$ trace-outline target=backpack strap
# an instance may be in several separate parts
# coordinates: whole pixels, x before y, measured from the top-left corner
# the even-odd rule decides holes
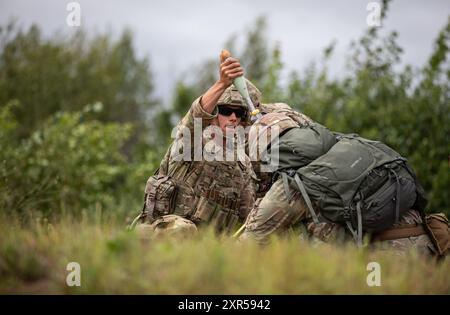
[[[357,215],[357,229],[358,227],[357,236],[357,245],[360,247],[362,247],[362,222],[361,205],[361,201],[358,201],[356,205]]]
[[[297,172],[294,177],[294,179],[301,193],[313,219],[314,223],[318,224],[320,222],[319,221],[318,217],[313,208],[312,205],[311,201],[308,195],[300,178]]]
[[[415,173],[405,159],[404,167],[405,165],[406,169],[413,178],[415,183],[417,196],[414,206],[413,205],[414,209],[419,211],[422,213],[425,209],[428,202],[425,191],[419,181]]]
[[[357,232],[352,226],[349,220],[345,221],[347,228],[350,232],[352,234],[353,240],[354,238],[355,242],[357,242],[358,236]]]
[[[283,183],[284,188],[287,199],[289,201],[291,197],[290,192],[288,180],[287,174],[285,172],[281,172],[282,183]]]
[[[399,178],[397,174],[392,168],[388,167],[387,167],[389,174],[393,174],[396,180],[396,196],[395,201],[396,199],[395,214],[395,218],[394,222],[395,224],[398,223],[399,219],[400,203],[400,185]]]

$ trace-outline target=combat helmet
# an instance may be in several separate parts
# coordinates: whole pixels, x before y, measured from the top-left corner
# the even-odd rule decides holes
[[[248,110],[247,104],[243,99],[236,87],[232,84],[224,91],[218,100],[217,105],[226,105],[239,106],[243,107]],[[247,87],[251,100],[254,106],[258,107],[261,101],[261,93],[252,82],[246,79]]]
[[[292,107],[285,103],[281,103],[277,102],[279,103],[262,103],[259,105],[259,109],[261,113],[265,114],[270,113],[275,111],[279,111],[284,110],[291,111],[293,110]]]
[[[136,228],[137,231],[140,236],[145,239],[151,239],[161,237],[182,237],[182,238],[196,234],[198,230],[195,224],[191,221],[180,216],[176,215],[165,215],[158,218],[150,224],[146,223],[137,225]]]

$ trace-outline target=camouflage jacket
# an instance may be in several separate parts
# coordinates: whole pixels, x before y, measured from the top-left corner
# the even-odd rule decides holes
[[[312,119],[305,115],[292,109],[288,104],[282,103],[266,103],[259,106],[260,111],[264,116],[252,125],[253,130],[251,133],[258,139],[250,139],[249,142],[256,143],[261,144],[259,141],[262,137],[269,140],[271,136],[270,131],[272,126],[278,127],[277,133],[281,135],[285,131],[291,128],[298,127],[307,126],[313,122]],[[257,190],[256,194],[258,198],[262,198],[270,188],[273,183],[273,174],[265,170],[259,159],[253,159],[252,162],[254,170],[258,179]],[[254,152],[259,150],[262,148],[256,148],[249,145],[247,148],[247,152],[254,150],[250,156],[255,156]],[[268,144],[271,142],[267,140]]]
[[[173,209],[169,212],[189,219],[196,223],[212,223],[218,231],[233,231],[237,224],[245,219],[255,200],[255,184],[256,176],[253,171],[248,155],[242,155],[240,160],[208,160],[200,153],[212,141],[210,137],[205,137],[205,130],[217,116],[217,109],[211,114],[204,111],[200,103],[201,97],[194,101],[189,111],[184,117],[177,127],[177,135],[162,161],[159,170],[159,176],[167,176],[176,185],[175,196],[168,197],[173,199]],[[213,148],[222,149],[216,144]],[[185,150],[191,150],[187,154]]]

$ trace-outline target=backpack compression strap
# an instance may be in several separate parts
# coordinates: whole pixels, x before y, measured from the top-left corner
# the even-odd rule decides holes
[[[312,205],[311,201],[308,195],[300,178],[298,174],[296,173],[294,177],[294,179],[296,183],[299,188],[305,202],[306,203],[312,217],[315,224],[317,224],[320,222],[319,221],[318,217],[313,208]]]
[[[284,172],[282,172],[281,175],[283,185],[288,202],[290,201],[291,196],[289,186],[287,174]]]
[[[395,197],[396,202],[395,211],[395,219],[394,223],[398,223],[399,219],[400,197],[400,185],[399,178],[397,174],[393,169],[388,167],[388,170],[390,174],[393,174],[396,180],[396,199]]]
[[[304,200],[307,205],[314,222],[316,225],[320,222],[318,217],[314,210],[310,199],[307,193],[303,183],[300,178],[298,174],[295,174],[294,179],[296,183],[299,188]],[[346,221],[347,225],[355,240],[360,248],[362,245],[362,217],[360,203],[358,201],[357,206],[358,229],[357,232],[353,229],[349,221]]]

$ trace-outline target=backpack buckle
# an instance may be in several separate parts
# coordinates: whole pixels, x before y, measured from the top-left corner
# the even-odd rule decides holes
[[[344,207],[342,214],[343,214],[343,219],[347,221],[349,221],[351,218],[351,211],[349,207]]]
[[[293,177],[294,177],[294,176],[296,172],[296,170],[294,169],[289,169],[285,172],[289,175],[287,176]]]

